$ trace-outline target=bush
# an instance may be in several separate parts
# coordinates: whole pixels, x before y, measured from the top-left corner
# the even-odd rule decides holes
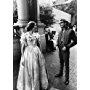
[[[40,18],[41,22],[45,24],[47,26],[49,26],[53,24],[54,22],[54,17],[53,19],[54,15],[52,13],[52,8],[48,6],[44,7],[45,6],[40,6]]]

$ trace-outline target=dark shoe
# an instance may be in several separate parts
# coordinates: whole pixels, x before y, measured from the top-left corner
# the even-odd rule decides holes
[[[55,77],[57,77],[61,78],[63,75],[59,73],[60,74],[56,74]]]
[[[67,85],[69,84],[69,80],[67,80],[64,82],[66,86]]]

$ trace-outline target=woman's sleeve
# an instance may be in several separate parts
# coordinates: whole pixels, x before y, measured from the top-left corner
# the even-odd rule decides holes
[[[25,43],[25,34],[23,34],[22,33],[21,38],[20,40],[21,44]]]
[[[26,41],[26,37],[25,34],[22,34],[20,41],[21,43],[21,52],[23,55],[26,45],[27,45]]]

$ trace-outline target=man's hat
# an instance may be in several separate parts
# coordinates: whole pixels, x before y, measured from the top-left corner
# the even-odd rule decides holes
[[[60,22],[60,23],[64,22],[62,23],[69,23],[67,20],[63,19],[61,19]]]

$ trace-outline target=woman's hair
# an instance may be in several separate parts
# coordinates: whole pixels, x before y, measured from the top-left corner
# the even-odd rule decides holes
[[[28,31],[32,30],[36,24],[34,21],[30,21],[27,25],[25,29]]]

